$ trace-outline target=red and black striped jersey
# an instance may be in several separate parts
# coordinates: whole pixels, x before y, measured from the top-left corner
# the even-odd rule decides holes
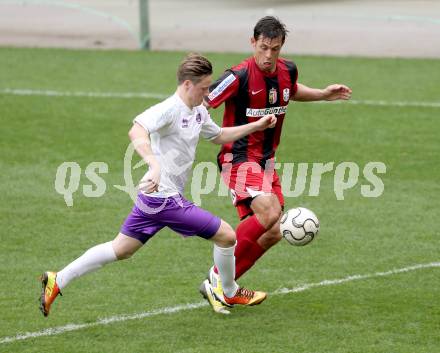
[[[255,132],[234,142],[223,145],[218,156],[219,167],[225,162],[231,162],[230,158],[225,158],[225,154],[232,153],[232,164],[253,161],[264,167],[267,160],[273,158],[280,141],[281,130],[289,101],[296,92],[298,73],[296,65],[291,61],[279,58],[276,65],[275,73],[266,73],[259,69],[254,58],[250,57],[238,65],[228,70],[211,86],[207,101],[211,107],[215,108],[225,102],[225,109],[222,127],[240,126],[255,121],[265,115],[273,113],[278,118],[275,128]]]

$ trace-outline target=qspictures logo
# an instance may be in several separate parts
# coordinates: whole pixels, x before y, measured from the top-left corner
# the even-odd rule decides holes
[[[237,171],[237,180],[245,180],[249,172],[264,171],[264,183],[260,190],[252,187],[252,192],[269,192],[274,176],[278,175],[281,185],[283,194],[287,199],[306,195],[310,197],[318,197],[321,192],[321,185],[324,175],[327,181],[330,176],[333,184],[333,192],[336,199],[341,201],[345,199],[345,194],[349,191],[360,185],[359,197],[372,198],[377,198],[384,194],[385,186],[380,176],[386,174],[387,168],[383,162],[377,161],[371,161],[362,165],[354,161],[297,163],[293,162],[278,163],[269,159],[263,169],[259,164],[252,162],[247,162],[240,165]],[[238,192],[249,192],[243,187],[242,191],[239,184],[232,193],[228,188],[228,171],[233,167],[230,162],[223,163],[221,176],[216,164],[211,161],[198,162],[194,166],[180,163],[179,158],[179,152],[171,149],[163,156],[167,161],[166,173],[172,178],[178,179],[185,178],[187,174],[190,181],[188,185],[192,200],[197,206],[202,206],[202,196],[216,192],[216,197],[233,197]],[[63,197],[67,207],[74,206],[74,195],[81,192],[86,198],[97,198],[103,196],[108,189],[105,177],[109,172],[109,167],[107,163],[94,161],[88,164],[83,171],[78,162],[71,161],[61,163],[57,168],[54,184],[56,192]],[[111,185],[116,189],[125,193],[135,202],[145,180],[135,181],[133,175],[133,171],[143,167],[147,173],[148,168],[143,160],[133,165],[136,143],[145,143],[138,141],[128,144],[124,157],[123,185]],[[147,208],[145,212],[158,213],[158,208],[152,209]],[[82,185],[80,181],[83,173],[88,181]],[[225,161],[232,161],[232,156],[225,155]]]

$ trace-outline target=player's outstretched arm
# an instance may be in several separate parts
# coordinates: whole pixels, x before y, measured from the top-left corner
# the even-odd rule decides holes
[[[222,131],[219,136],[210,141],[216,144],[223,144],[235,141],[241,138],[254,132],[264,130],[268,128],[272,128],[276,125],[277,119],[274,114],[270,114],[265,116],[254,122],[239,126],[230,127],[226,127],[222,128]]]
[[[128,134],[131,141],[135,149],[144,161],[148,164],[149,168],[147,173],[140,183],[139,188],[148,193],[158,190],[160,179],[160,165],[156,158],[155,158],[151,148],[151,143],[148,131],[140,125],[138,123],[134,123]]]
[[[311,88],[299,83],[298,83],[296,92],[292,100],[305,102],[310,101],[320,101],[325,100],[329,101],[338,100],[347,100],[351,98],[352,90],[348,87],[344,85],[340,84],[333,84],[328,86],[324,89]]]

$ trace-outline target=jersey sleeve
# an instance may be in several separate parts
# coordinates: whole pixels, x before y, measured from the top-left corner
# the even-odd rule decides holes
[[[215,138],[220,135],[222,129],[213,121],[210,115],[206,109],[207,108],[203,108],[203,110],[201,113],[203,117],[203,122],[200,134],[204,138],[208,140],[211,140]]]
[[[216,108],[228,99],[234,96],[238,93],[239,83],[239,79],[237,75],[231,70],[226,70],[224,74],[216,81],[212,84],[209,90],[210,91],[209,95],[205,98],[207,102],[211,107]]]
[[[293,97],[296,93],[298,88],[298,70],[296,65],[293,61],[286,60],[285,63],[287,68],[289,72],[291,84],[290,93],[290,99],[293,99]]]
[[[163,109],[162,104],[158,104],[152,107],[151,107],[142,113],[135,117],[133,121],[139,124],[151,133],[157,132],[159,130],[170,124],[172,119],[172,114],[168,111]]]

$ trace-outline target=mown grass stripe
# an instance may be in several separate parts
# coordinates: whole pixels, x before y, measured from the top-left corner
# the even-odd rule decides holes
[[[166,314],[171,314],[187,310],[197,309],[209,305],[205,302],[200,302],[174,306],[141,313],[113,316],[101,319],[91,323],[81,324],[69,324],[62,326],[46,329],[41,331],[21,333],[14,336],[4,337],[0,339],[0,344],[10,343],[12,342],[34,338],[57,335],[67,332],[93,327],[132,320],[137,320],[149,317]],[[397,269],[392,269],[387,271],[361,275],[351,275],[344,278],[328,280],[324,280],[316,283],[308,283],[300,285],[294,288],[281,288],[268,295],[281,295],[305,291],[315,288],[326,286],[337,285],[358,280],[363,280],[380,277],[384,277],[424,269],[435,268],[440,267],[440,262],[430,262],[432,263],[418,264]]]

